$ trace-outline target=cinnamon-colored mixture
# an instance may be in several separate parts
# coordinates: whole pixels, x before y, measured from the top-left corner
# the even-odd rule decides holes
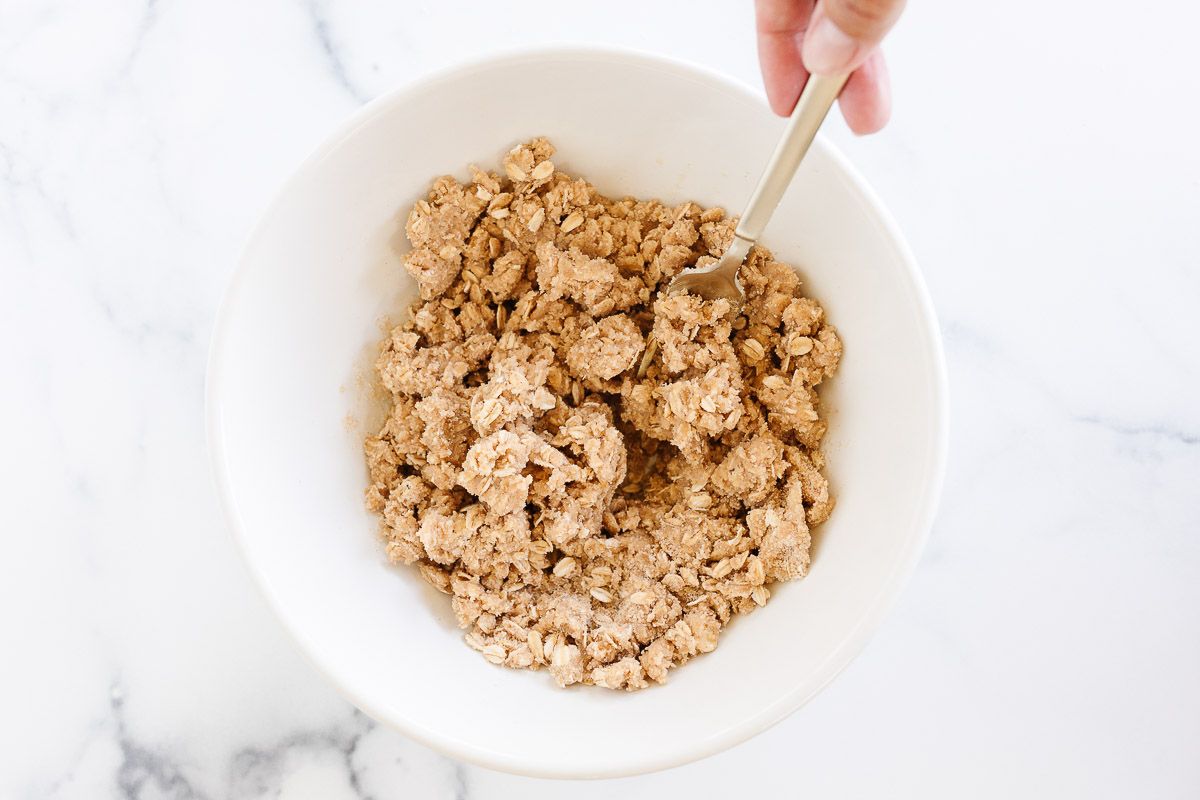
[[[538,138],[507,153],[500,174],[473,169],[470,184],[442,176],[409,214],[407,269],[420,285],[421,299],[385,342],[377,364],[379,378],[393,398],[388,420],[365,444],[371,480],[366,503],[379,514],[390,560],[418,566],[425,579],[450,596],[468,644],[494,664],[548,670],[560,686],[581,683],[631,690],[664,681],[669,669],[713,648],[730,617],[766,604],[772,582],[802,577],[809,567],[810,529],[828,518],[833,506],[819,449],[824,430],[816,388],[838,365],[842,344],[815,301],[803,296],[797,274],[756,247],[741,271],[749,301],[736,315],[726,302],[659,294],[677,271],[721,255],[735,225],[720,209],[603,197],[591,184],[555,169],[551,143]],[[651,333],[662,349],[639,378],[639,365]]]

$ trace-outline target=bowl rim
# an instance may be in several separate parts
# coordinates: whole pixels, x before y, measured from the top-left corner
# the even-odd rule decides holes
[[[247,254],[253,251],[265,227],[297,183],[354,132],[387,109],[435,83],[460,79],[480,70],[549,59],[616,59],[705,80],[725,90],[762,100],[763,93],[718,70],[686,60],[627,47],[583,44],[556,44],[504,49],[425,73],[368,101],[332,132],[292,171],[249,231],[219,304],[212,331],[206,369],[205,398],[206,439],[211,475],[225,519],[243,563],[259,593],[306,660],[347,700],[378,722],[452,758],[504,772],[549,779],[625,777],[663,770],[696,761],[733,747],[774,726],[817,695],[860,654],[914,572],[934,521],[945,476],[949,435],[949,390],[943,343],[933,304],[913,253],[894,218],[864,178],[835,146],[821,135],[813,144],[832,162],[883,233],[912,288],[930,361],[934,372],[931,465],[926,474],[915,533],[870,602],[869,609],[838,650],[814,673],[815,681],[787,692],[754,716],[705,740],[662,749],[652,754],[610,763],[545,764],[533,759],[507,756],[383,712],[369,699],[356,693],[322,659],[319,648],[284,613],[285,604],[273,593],[263,568],[251,558],[227,467],[224,432],[219,411],[231,316],[249,271]]]

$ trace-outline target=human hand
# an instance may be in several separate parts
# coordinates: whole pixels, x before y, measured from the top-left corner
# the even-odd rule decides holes
[[[891,102],[888,74],[879,43],[898,18],[906,0],[755,0],[759,59],[769,102],[774,112],[784,117],[790,114],[810,73],[829,74],[852,73],[839,98],[839,104],[848,126],[857,134],[871,134],[883,128],[890,116]]]

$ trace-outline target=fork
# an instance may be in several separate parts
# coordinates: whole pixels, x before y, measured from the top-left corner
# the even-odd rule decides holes
[[[811,75],[789,118],[787,125],[737,225],[732,242],[720,258],[713,264],[685,269],[673,278],[665,290],[668,295],[689,292],[708,300],[723,298],[729,300],[735,312],[739,312],[747,299],[737,273],[772,216],[828,113],[846,82],[848,75],[833,76]],[[643,375],[657,353],[658,345],[652,335],[638,371],[639,378]]]

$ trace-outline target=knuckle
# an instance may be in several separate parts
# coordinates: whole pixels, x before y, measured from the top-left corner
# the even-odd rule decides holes
[[[835,0],[829,4],[828,13],[836,24],[849,35],[856,38],[874,39],[881,37],[896,19],[904,7],[904,0]]]

